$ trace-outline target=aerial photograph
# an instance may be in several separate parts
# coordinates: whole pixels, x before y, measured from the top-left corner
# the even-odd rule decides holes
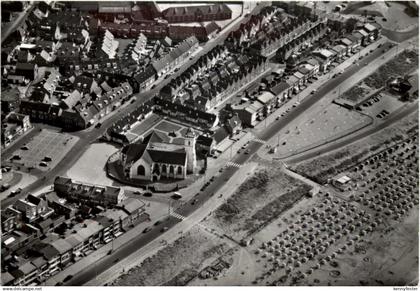
[[[417,288],[419,283],[419,1],[91,1],[1,1],[1,161],[0,184],[1,222],[1,285],[9,288],[44,286],[109,286],[183,286],[187,288],[226,286],[303,286],[360,287]]]

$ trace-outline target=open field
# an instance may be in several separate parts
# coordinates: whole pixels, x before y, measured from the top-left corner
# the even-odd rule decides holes
[[[227,249],[228,245],[222,240],[202,229],[201,226],[195,226],[186,234],[151,257],[146,259],[141,265],[131,270],[126,274],[114,281],[112,285],[121,286],[150,286],[161,285],[169,281],[173,285],[184,285],[190,280],[198,274],[198,270],[202,268],[206,260],[212,260],[220,255]]]
[[[69,170],[66,174],[69,177],[78,181],[102,185],[111,185],[115,182],[107,177],[105,167],[107,161],[110,156],[117,151],[116,147],[112,145],[104,143],[96,143],[91,145],[88,149],[80,158]]]
[[[265,225],[302,198],[309,191],[309,187],[301,182],[282,173],[278,165],[264,163],[260,163],[253,176],[247,179],[232,196],[219,208],[203,222],[210,228],[215,229],[237,240],[239,240],[250,235]]]
[[[372,119],[365,115],[360,114],[359,112],[350,110],[335,104],[331,104],[318,112],[314,112],[308,116],[305,122],[287,131],[285,135],[282,138],[278,139],[278,150],[275,156],[284,157],[299,152],[307,148],[328,142],[360,129],[368,125],[372,122]],[[276,147],[277,144],[271,145]],[[273,138],[272,142],[275,142]]]
[[[410,132],[418,127],[418,112],[415,112],[402,120],[394,124],[394,126],[386,128],[373,135],[369,136],[346,147],[325,155],[306,161],[292,165],[292,169],[309,178],[321,184],[326,183],[328,179],[334,176],[353,163],[366,157],[393,142],[401,140],[409,136]]]
[[[30,168],[37,168],[43,171],[46,171],[51,169],[67,154],[77,141],[77,137],[65,133],[61,133],[45,129],[43,129],[25,145],[27,149],[19,149],[13,154],[20,157],[20,159],[14,159],[13,162],[18,165]],[[39,165],[41,162],[45,162],[44,166]]]

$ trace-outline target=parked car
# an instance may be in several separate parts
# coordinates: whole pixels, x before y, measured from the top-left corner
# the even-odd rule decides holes
[[[169,228],[167,227],[163,227],[161,230],[162,233],[167,231]]]
[[[150,231],[152,229],[150,227],[146,227],[143,231],[143,233],[146,233]]]
[[[178,192],[174,192],[172,196],[170,196],[174,199],[178,199],[182,198],[182,195]]]
[[[149,191],[147,191],[143,193],[143,196],[148,197],[154,196],[153,195],[153,193]]]
[[[22,145],[21,150],[28,150],[28,147],[27,146],[23,146]]]

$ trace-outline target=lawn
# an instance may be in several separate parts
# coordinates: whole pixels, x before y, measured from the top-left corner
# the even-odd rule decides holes
[[[161,121],[157,126],[156,124],[155,129],[162,131],[164,131],[168,133],[175,131],[176,132],[181,129],[181,126],[174,124],[164,120],[165,121]]]

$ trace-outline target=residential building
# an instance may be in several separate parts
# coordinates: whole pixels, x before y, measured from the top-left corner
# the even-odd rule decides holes
[[[224,20],[231,19],[232,15],[232,11],[225,3],[221,3],[214,4],[194,6],[174,7],[168,8],[162,11],[162,17],[170,23],[193,22],[199,22],[220,20]]]
[[[121,188],[110,186],[100,186],[84,183],[73,181],[72,179],[63,177],[57,177],[54,182],[54,191],[56,191],[59,196],[62,196],[75,201],[82,202],[82,201],[88,204],[109,206],[107,205],[116,205],[122,202],[126,197],[123,189]]]

